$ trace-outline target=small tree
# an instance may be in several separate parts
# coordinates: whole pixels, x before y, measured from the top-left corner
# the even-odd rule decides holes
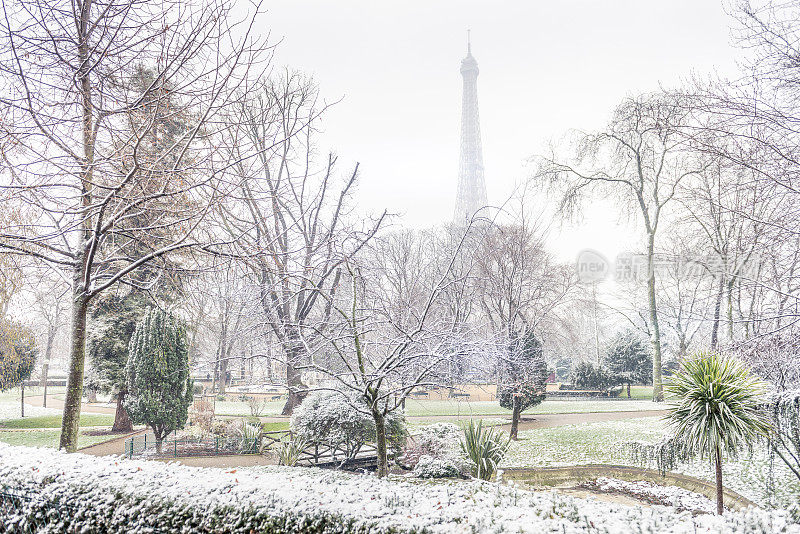
[[[612,342],[606,355],[605,364],[610,372],[615,383],[626,386],[628,399],[631,397],[630,388],[632,383],[644,384],[652,382],[652,357],[645,343],[635,330],[626,330],[617,335]]]
[[[508,357],[501,364],[501,374],[497,396],[501,407],[512,410],[512,424],[510,433],[511,439],[516,440],[521,413],[525,410],[541,403],[545,397],[545,384],[548,375],[546,363],[543,356],[542,344],[531,330],[511,341]]]
[[[666,390],[672,397],[667,417],[676,440],[687,455],[713,458],[715,466],[718,514],[723,513],[722,454],[735,456],[742,447],[767,434],[770,427],[760,408],[760,398],[764,392],[763,385],[738,360],[715,353],[698,353],[684,362],[681,369],[668,384]]]
[[[148,425],[153,431],[156,441],[156,451],[160,453],[163,440],[171,431],[184,427],[188,417],[188,408],[192,401],[193,388],[188,365],[188,344],[184,327],[173,315],[160,310],[150,309],[137,325],[129,344],[129,354],[126,371],[128,394],[124,403],[133,422]]]
[[[312,444],[325,443],[344,450],[346,460],[354,459],[364,445],[369,442],[376,442],[376,427],[370,408],[363,396],[335,391],[318,391],[310,394],[296,410],[291,420],[291,428],[297,438]],[[387,444],[398,453],[406,441],[405,421],[402,414],[394,412],[387,415],[385,419],[385,433]]]
[[[35,365],[38,353],[38,349],[32,332],[20,324],[0,320],[0,392],[17,386],[30,377]]]

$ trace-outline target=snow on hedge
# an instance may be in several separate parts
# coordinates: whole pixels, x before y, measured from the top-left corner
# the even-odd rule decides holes
[[[51,450],[0,445],[0,487],[7,491],[37,494],[33,502],[56,502],[68,504],[67,524],[52,525],[52,531],[110,531],[195,533],[204,532],[434,532],[608,532],[690,533],[721,532],[800,532],[800,525],[792,522],[788,513],[753,510],[716,516],[693,516],[665,507],[630,507],[574,498],[551,492],[529,492],[512,487],[480,482],[432,483],[377,479],[369,475],[358,475],[307,468],[263,467],[234,470],[189,467],[175,464],[69,454]],[[0,524],[9,525],[22,518],[1,515],[10,511],[0,509]]]

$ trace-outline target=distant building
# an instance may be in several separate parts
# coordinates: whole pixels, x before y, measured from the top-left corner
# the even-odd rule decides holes
[[[460,70],[463,80],[460,156],[457,195],[454,216],[454,224],[463,224],[471,219],[476,211],[488,205],[485,181],[480,130],[477,90],[477,79],[479,72],[477,61],[471,54],[471,43],[468,34],[468,54],[462,61]]]

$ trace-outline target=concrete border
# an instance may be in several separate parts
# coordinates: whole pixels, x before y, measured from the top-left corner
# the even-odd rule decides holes
[[[555,487],[567,484],[576,484],[601,477],[613,478],[630,482],[645,481],[660,485],[666,485],[675,486],[701,494],[714,501],[716,500],[716,488],[714,484],[694,477],[676,473],[667,473],[663,475],[657,470],[647,469],[628,466],[599,464],[589,464],[574,466],[533,468],[511,468],[503,469],[503,481],[512,480],[522,482],[535,488],[548,487]],[[738,510],[757,505],[748,499],[730,489],[724,488],[724,494],[723,499],[727,509]]]

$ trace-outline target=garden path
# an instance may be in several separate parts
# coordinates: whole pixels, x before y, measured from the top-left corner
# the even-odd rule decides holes
[[[82,403],[81,408],[81,413],[93,413],[114,415],[116,412],[116,407],[103,403]],[[63,409],[64,403],[62,399],[48,395],[47,408]],[[26,396],[25,399],[25,404],[28,405],[41,407],[43,404],[43,399],[42,395]]]

